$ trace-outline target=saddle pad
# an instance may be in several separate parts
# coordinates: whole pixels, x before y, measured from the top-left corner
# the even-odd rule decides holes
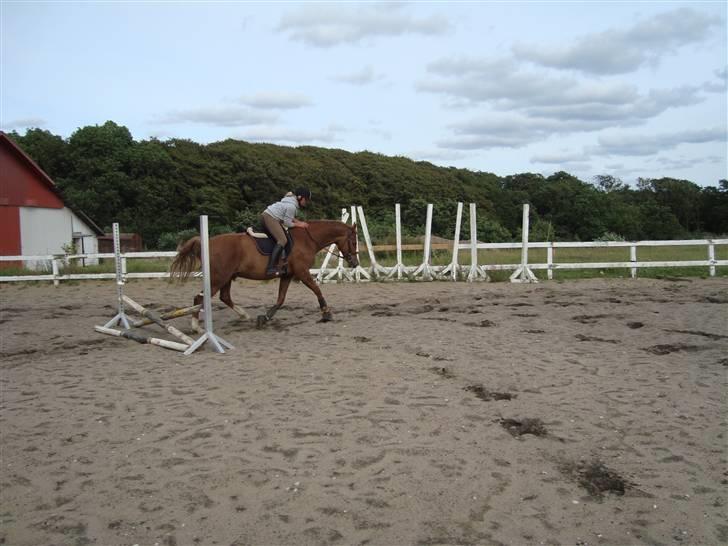
[[[251,237],[255,243],[258,251],[263,255],[270,256],[276,243],[274,239],[270,237],[265,233],[255,232],[251,226],[245,232]],[[293,240],[289,231],[286,231],[287,243],[284,249],[285,255],[289,256],[293,247]]]

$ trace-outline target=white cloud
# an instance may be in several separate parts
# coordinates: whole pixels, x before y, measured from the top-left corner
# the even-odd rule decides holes
[[[384,77],[376,73],[371,65],[367,65],[360,70],[353,72],[344,74],[340,74],[332,77],[334,81],[356,85],[364,85],[372,83],[383,78]]]
[[[311,99],[305,95],[299,93],[283,92],[261,92],[251,95],[246,95],[239,97],[238,102],[253,108],[266,109],[295,109],[313,105]]]
[[[367,38],[402,35],[407,33],[429,35],[445,33],[449,28],[449,23],[444,17],[434,16],[417,18],[405,9],[403,5],[386,3],[361,5],[323,3],[321,4],[308,4],[295,11],[285,14],[280,20],[277,30],[288,34],[291,39],[318,47],[330,47],[342,44],[352,44],[360,42]]]
[[[577,39],[573,44],[563,47],[545,47],[541,44],[537,45],[515,44],[512,49],[514,54],[519,58],[549,67],[561,69],[572,69],[591,74],[621,74],[635,71],[644,65],[658,63],[661,57],[674,52],[681,47],[701,42],[707,39],[714,28],[721,28],[724,23],[721,19],[690,8],[682,8],[659,14],[639,22],[626,30],[612,29],[603,32],[587,34]]]
[[[441,94],[464,105],[487,104],[498,110],[518,110],[530,117],[556,119],[563,121],[580,121],[594,126],[584,130],[593,130],[614,125],[633,125],[660,114],[670,108],[695,104],[702,100],[698,93],[699,88],[686,86],[672,89],[653,90],[643,95],[635,86],[611,82],[595,83],[564,77],[554,77],[542,72],[525,72],[511,59],[496,59],[461,58],[457,59],[442,59],[430,64],[427,70],[436,77],[416,84],[419,90]]]
[[[267,113],[252,110],[235,106],[224,106],[220,107],[203,107],[169,111],[155,121],[164,124],[193,123],[214,126],[232,127],[254,125],[275,121],[276,117]]]
[[[7,130],[8,131],[21,129],[36,128],[40,128],[44,127],[47,123],[47,121],[41,118],[20,118],[11,121],[5,122],[2,125],[3,130]]]
[[[715,163],[724,162],[724,159],[717,156],[708,156],[706,157],[696,157],[690,158],[682,157],[678,158],[668,157],[657,157],[656,162],[665,168],[673,170],[679,170],[688,169],[708,163]]]
[[[413,150],[406,154],[409,157],[416,161],[444,162],[460,160],[470,156],[468,154],[458,151],[438,149],[434,149],[432,150]]]
[[[714,142],[726,142],[726,132],[725,128],[714,127],[706,129],[680,131],[658,134],[611,134],[599,136],[599,146],[589,150],[596,155],[609,155],[642,156],[652,155],[678,146],[682,144],[696,144]]]
[[[714,93],[725,93],[728,86],[728,68],[724,68],[720,70],[713,71],[717,81],[705,82],[702,87],[703,91]]]
[[[558,151],[547,153],[537,154],[531,157],[530,162],[533,163],[556,164],[575,163],[581,163],[589,160],[589,154],[582,150],[583,151]]]
[[[279,126],[263,126],[248,130],[239,135],[241,139],[257,142],[264,142],[286,144],[310,144],[314,142],[330,143],[336,140],[339,128],[332,125],[327,128],[319,130],[302,130]]]

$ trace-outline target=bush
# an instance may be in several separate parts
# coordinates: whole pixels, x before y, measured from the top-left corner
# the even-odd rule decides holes
[[[165,251],[175,251],[180,244],[199,234],[198,230],[194,229],[187,229],[175,233],[169,232],[161,234],[157,243],[158,250]]]

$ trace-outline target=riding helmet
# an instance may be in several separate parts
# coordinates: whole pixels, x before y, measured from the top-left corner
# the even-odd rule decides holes
[[[311,201],[311,192],[308,188],[304,187],[299,187],[301,188],[297,188],[294,192],[294,195],[298,197],[303,197],[310,201]]]

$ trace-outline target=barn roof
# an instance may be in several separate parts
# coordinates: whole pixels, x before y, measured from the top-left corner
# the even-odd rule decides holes
[[[96,235],[103,235],[104,233],[102,229],[81,210],[70,204],[65,200],[61,191],[47,173],[10,138],[4,131],[0,131],[0,144],[8,149],[23,163],[27,165],[36,176],[36,178],[63,201],[64,205],[80,218],[94,231]]]

